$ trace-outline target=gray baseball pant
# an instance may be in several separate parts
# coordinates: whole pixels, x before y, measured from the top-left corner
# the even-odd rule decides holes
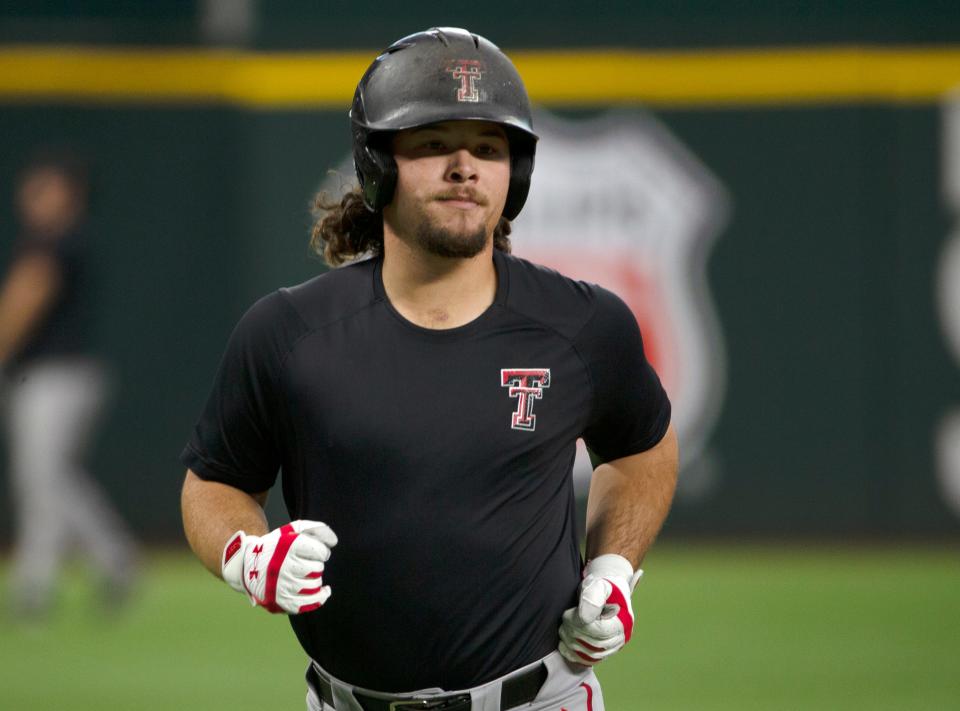
[[[78,358],[39,361],[20,370],[6,388],[6,407],[13,497],[16,509],[16,535],[11,583],[14,600],[28,608],[41,609],[51,602],[56,579],[67,553],[74,549],[87,555],[109,581],[120,584],[128,582],[134,555],[134,542],[127,528],[88,473],[82,461],[103,409],[107,393],[107,379],[103,367],[91,360]]]
[[[468,690],[450,691],[431,689],[407,694],[387,695],[350,685],[324,673],[331,683],[336,711],[364,711],[351,692],[356,688],[367,695],[393,699],[412,697],[444,696],[450,694],[469,693],[471,697],[471,711],[501,711],[500,702],[501,687],[504,681],[541,663],[547,667],[547,678],[535,699],[530,703],[517,707],[517,711],[604,711],[603,697],[598,681],[592,669],[567,662],[557,651],[540,660],[498,679]],[[307,711],[335,711],[332,707],[321,700],[313,690],[309,688],[307,696]]]

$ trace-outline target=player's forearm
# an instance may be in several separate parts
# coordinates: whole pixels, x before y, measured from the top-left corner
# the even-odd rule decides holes
[[[656,537],[668,513],[674,494],[679,459],[676,435],[672,425],[659,444],[648,451],[602,464],[594,472],[591,482],[587,511],[587,558],[591,559],[606,553],[617,553],[628,560],[637,569]]]
[[[263,509],[267,493],[252,495],[227,485],[203,480],[188,469],[182,492],[181,503],[184,529],[188,542],[196,555],[209,570],[219,577],[221,573],[221,555],[229,537],[239,529],[251,535],[262,535],[268,532],[268,525]]]
[[[35,256],[20,259],[11,269],[0,291],[0,363],[4,363],[21,348],[29,336],[48,311],[56,296],[60,287],[60,275],[56,264],[48,258],[41,256]]]

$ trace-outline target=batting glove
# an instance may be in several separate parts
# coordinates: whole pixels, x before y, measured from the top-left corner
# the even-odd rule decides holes
[[[631,603],[631,593],[642,575],[642,570],[634,571],[629,561],[618,554],[606,554],[589,561],[584,570],[584,577],[581,584],[578,607],[569,609],[564,612],[559,632],[560,639],[559,651],[567,660],[581,665],[592,666],[620,649],[630,640],[634,619]]]
[[[296,520],[263,536],[250,536],[239,530],[226,543],[222,557],[222,578],[234,589],[247,595],[253,605],[258,605],[273,613],[299,614],[319,609],[331,595],[331,587],[322,585],[323,563],[330,558],[331,548],[337,544],[337,537],[325,523],[306,520]]]

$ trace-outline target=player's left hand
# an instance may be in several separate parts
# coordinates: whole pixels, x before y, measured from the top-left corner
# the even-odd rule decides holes
[[[642,570],[634,571],[629,561],[617,554],[604,554],[588,562],[580,588],[578,607],[565,610],[559,632],[560,639],[559,651],[567,660],[581,665],[592,666],[621,649],[631,636],[634,620],[631,599],[632,590],[642,574]]]

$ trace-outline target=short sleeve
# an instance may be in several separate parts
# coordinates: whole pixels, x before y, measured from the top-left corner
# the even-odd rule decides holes
[[[78,248],[79,237],[72,233],[58,239],[54,239],[39,237],[29,237],[24,239],[16,246],[14,254],[15,258],[23,258],[35,256],[42,256],[54,260],[61,269],[67,268],[76,259]]]
[[[633,313],[621,299],[606,289],[594,286],[596,297],[594,313],[575,340],[576,347],[587,364],[594,389],[592,412],[582,435],[589,449],[602,461],[608,461],[649,450],[662,439],[670,423],[671,405],[656,373],[645,356],[641,333]]]
[[[280,465],[280,425],[283,405],[278,383],[285,357],[302,324],[295,312],[278,291],[277,292],[260,300],[243,316],[230,337],[205,408],[181,457],[181,462],[203,479],[218,481],[251,493],[265,491],[274,484]]]

